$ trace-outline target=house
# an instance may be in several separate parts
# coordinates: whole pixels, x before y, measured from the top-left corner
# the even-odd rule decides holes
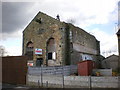
[[[106,69],[110,69],[111,67],[111,69],[116,71],[118,68],[118,62],[119,56],[118,55],[114,55],[114,54],[106,58],[101,62],[102,68]]]
[[[92,60],[96,62],[96,64],[99,60],[100,52],[100,45],[98,40],[92,35],[88,33],[82,29],[73,25],[69,23],[61,22],[59,16],[57,16],[57,19],[51,17],[41,12],[39,12],[24,30],[23,33],[23,55],[25,55],[29,57],[29,60],[31,60],[35,63],[33,64],[38,66],[41,65],[51,66],[64,65],[76,64],[80,61],[87,60]]]

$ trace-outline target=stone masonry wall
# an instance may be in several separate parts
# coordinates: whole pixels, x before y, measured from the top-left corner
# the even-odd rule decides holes
[[[33,54],[34,59],[33,57],[34,63],[36,60],[36,58],[43,58],[44,61],[42,62],[45,64],[47,64],[47,42],[50,38],[54,38],[56,45],[56,60],[54,60],[55,64],[58,65],[62,65],[76,64],[79,60],[80,57],[81,59],[81,54],[86,54],[84,53],[91,55],[96,61],[97,59],[97,57],[100,53],[99,41],[96,40],[96,38],[85,31],[79,28],[74,26],[74,25],[62,22],[47,15],[41,12],[39,12],[36,16],[25,29],[23,32],[23,54],[25,54],[26,48],[26,44],[30,41],[32,41],[34,46],[34,49],[32,50],[35,50],[35,48],[39,48],[43,50],[43,54],[40,56],[35,56],[37,55]],[[41,20],[41,22],[39,23],[36,21]]]
[[[61,64],[63,59],[64,59],[64,51],[63,53],[65,46],[65,42],[64,38],[65,40],[64,36],[65,37],[64,33],[65,31],[63,25],[64,24],[58,21],[60,20],[57,20],[48,16],[47,16],[44,14],[40,12],[33,20],[24,31],[23,33],[24,37],[23,36],[24,41],[23,45],[24,51],[23,51],[25,54],[26,47],[25,47],[27,43],[27,42],[32,41],[34,45],[34,50],[35,48],[39,48],[43,49],[43,54],[42,56],[38,56],[38,57],[42,57],[44,60],[44,64],[46,64],[46,52],[47,42],[51,37],[55,39],[56,44],[56,48],[57,58],[56,64],[59,65]],[[34,20],[41,18],[42,20],[41,24],[38,23]],[[34,57],[33,60],[36,60],[37,56],[34,54],[33,53]]]
[[[72,41],[71,57],[71,60],[72,64],[76,64],[80,61],[82,60],[82,54],[86,54],[91,56],[96,63],[97,63],[99,59],[98,57],[100,54],[100,45],[98,40],[92,35],[88,33],[82,29],[74,26],[71,24],[69,24],[70,31],[72,34],[70,35],[72,35],[70,39],[72,39],[69,41]]]

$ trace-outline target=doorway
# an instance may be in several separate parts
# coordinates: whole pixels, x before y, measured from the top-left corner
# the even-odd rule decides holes
[[[43,63],[43,58],[37,58],[36,62],[36,66],[41,66]]]
[[[50,38],[49,40],[48,38],[47,44],[46,51],[47,49],[46,53],[47,59],[46,58],[46,63],[49,67],[49,62],[55,63],[56,61],[56,43],[54,38]]]

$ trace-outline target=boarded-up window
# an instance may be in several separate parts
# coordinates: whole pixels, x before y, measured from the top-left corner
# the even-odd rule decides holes
[[[47,53],[48,57],[47,55],[48,59],[49,60],[55,60],[56,58],[56,46],[55,39],[54,38],[50,38],[47,43]]]
[[[29,60],[33,60],[33,43],[30,41],[29,41],[26,46],[26,54],[24,55],[28,56]]]

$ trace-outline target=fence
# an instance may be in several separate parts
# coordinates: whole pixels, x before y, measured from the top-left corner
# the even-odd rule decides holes
[[[59,88],[63,87],[68,88],[82,88],[80,87],[85,88],[83,87],[88,88],[118,88],[119,81],[119,77],[105,76],[95,77],[97,76],[74,76],[71,74],[77,73],[77,67],[76,65],[72,65],[70,66],[59,66],[43,67],[30,67],[28,68],[27,83],[29,85],[41,86],[48,87],[54,87]]]
[[[71,74],[77,73],[77,65],[72,65],[68,66],[56,66],[42,67],[28,67],[28,74],[31,75],[41,75],[41,73],[44,75],[48,74],[49,75],[62,75],[67,76]]]
[[[101,72],[99,73],[103,76],[112,76],[112,69],[93,69],[93,74],[94,76],[96,72]]]
[[[59,75],[46,75],[42,76],[42,79],[40,75],[28,75],[27,78],[27,84],[30,85],[40,86],[47,87],[51,87],[62,88],[60,87],[69,88],[119,88],[119,77],[105,76],[106,77],[101,76],[103,77],[88,76],[64,76],[63,77]],[[64,79],[62,78],[64,77]]]
[[[27,70],[27,57],[23,56],[9,56],[5,57],[2,57],[2,81],[3,83],[16,84],[26,84],[26,80]]]

